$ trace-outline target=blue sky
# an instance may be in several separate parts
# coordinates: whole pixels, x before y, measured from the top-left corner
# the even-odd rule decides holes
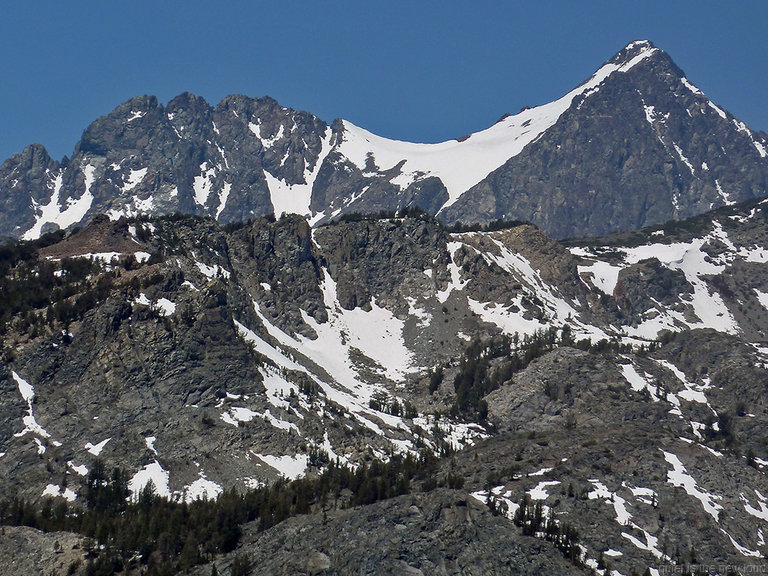
[[[153,93],[164,103],[183,91],[190,91],[215,104],[226,94],[270,95],[286,106],[307,110],[329,122],[339,116],[381,135],[411,141],[435,142],[464,135],[487,127],[505,113],[553,100],[576,86],[629,41],[647,38],[666,51],[706,95],[754,128],[768,131],[768,51],[765,37],[768,1],[740,1],[490,2],[414,1],[364,2],[152,1],[8,1],[0,6],[0,161],[33,142],[43,143],[55,159],[71,153],[85,126],[132,96]]]

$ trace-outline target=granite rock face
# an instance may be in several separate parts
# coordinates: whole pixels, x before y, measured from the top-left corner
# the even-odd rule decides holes
[[[4,573],[10,576],[26,576],[32,574],[68,574],[72,576],[80,576],[86,574],[86,564],[87,560],[86,549],[88,545],[85,538],[79,535],[63,532],[44,533],[32,528],[21,526],[19,527],[3,527],[0,536],[0,556]]]
[[[440,214],[448,221],[471,219],[480,221],[521,219],[531,221],[555,238],[597,235],[619,230],[631,230],[673,219],[683,219],[727,204],[767,195],[765,134],[752,134],[745,125],[707,99],[665,53],[657,50],[627,71],[612,74],[593,92],[580,93],[555,125]],[[618,53],[608,64],[622,65],[646,48],[636,43]]]
[[[462,492],[440,489],[429,493],[405,496],[372,505],[332,513],[324,519],[319,515],[292,519],[265,533],[257,533],[254,526],[247,528],[239,554],[246,554],[252,562],[256,574],[325,574],[329,575],[380,574],[417,576],[431,574],[451,575],[566,574],[580,575],[589,573],[567,562],[550,543],[522,535],[514,525],[505,519],[492,515],[484,504]],[[216,561],[218,572],[223,574],[232,561],[230,557]],[[195,573],[201,576],[209,574],[212,567],[204,566]]]

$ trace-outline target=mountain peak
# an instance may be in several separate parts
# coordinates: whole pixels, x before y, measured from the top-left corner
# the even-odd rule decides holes
[[[448,221],[483,222],[498,219],[531,220],[556,237],[589,235],[627,229],[693,215],[720,205],[766,195],[768,141],[707,100],[664,51],[645,39],[631,41],[579,85],[556,100],[509,115],[487,129],[444,143],[418,144],[383,138],[341,120],[330,126],[312,114],[284,107],[271,97],[227,96],[214,108],[202,98],[185,91],[164,106],[151,96],[134,97],[87,128],[69,164],[54,163],[33,147],[0,169],[1,201],[15,208],[0,212],[0,233],[22,236],[41,231],[43,224],[82,223],[105,211],[112,216],[179,212],[210,216],[222,222],[245,220],[267,213],[296,212],[308,217],[316,224],[345,212],[376,212],[414,204]],[[39,166],[29,178],[22,166]],[[634,205],[632,198],[646,199]]]
[[[629,43],[612,57],[607,63],[617,65],[622,68],[630,68],[641,61],[658,54],[664,53],[651,42],[647,40],[636,40]]]
[[[656,48],[654,44],[651,41],[642,39],[632,41],[625,46],[624,50],[643,49],[651,49]]]
[[[628,44],[613,56],[603,67],[608,65],[618,67],[613,70],[624,72],[629,70],[642,62],[651,63],[655,66],[661,65],[662,74],[670,72],[679,77],[683,77],[684,73],[674,62],[670,56],[664,51],[656,46],[649,40],[634,40]]]

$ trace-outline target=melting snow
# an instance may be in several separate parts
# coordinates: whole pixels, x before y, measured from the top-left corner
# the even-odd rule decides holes
[[[141,118],[145,116],[147,112],[143,111],[131,111],[131,116],[126,119],[126,122],[129,123]]]
[[[95,445],[90,442],[86,443],[84,447],[88,452],[95,456],[99,456],[102,451],[106,445],[112,438],[108,438]]]
[[[63,488],[57,485],[53,484],[48,484],[43,492],[41,496],[51,496],[55,497],[59,496],[65,498],[67,501],[72,502],[76,500],[77,495],[74,491],[69,488]]]
[[[709,107],[713,109],[716,113],[724,119],[727,119],[727,116],[725,112],[713,103],[712,102],[708,100],[707,103]]]
[[[629,383],[632,389],[637,392],[641,392],[643,390],[647,390],[653,400],[654,401],[658,401],[657,392],[657,388],[649,383],[644,377],[640,375],[632,364],[620,364],[619,367],[624,377]]]
[[[722,188],[717,178],[715,181],[718,194],[723,201],[725,205],[732,205],[736,202],[731,200],[729,196]]]
[[[541,301],[542,300],[549,316],[547,323],[569,324],[572,328],[575,336],[588,338],[593,341],[609,338],[600,328],[582,323],[579,319],[579,312],[564,299],[556,294],[554,289],[545,282],[526,258],[509,250],[501,241],[489,234],[485,237],[494,243],[501,255],[488,252],[481,252],[482,257],[490,264],[495,264],[508,273],[523,280]],[[486,321],[494,323],[507,333],[533,333],[546,325],[536,320],[526,320],[521,313],[514,313],[495,303],[484,304],[468,299],[471,308]],[[522,295],[518,295],[516,305],[522,309]]]
[[[745,511],[749,514],[764,521],[768,522],[768,501],[756,488],[754,491],[758,498],[759,509],[753,507],[749,502],[749,501],[743,493],[740,496],[744,506]]]
[[[686,88],[687,88],[693,93],[699,95],[703,95],[703,92],[691,83],[689,82],[687,78],[683,77],[681,81]]]
[[[691,163],[688,159],[683,153],[682,149],[675,143],[672,144],[681,159],[689,169],[692,175],[696,176],[695,175],[694,169]]]
[[[762,306],[768,309],[768,293],[764,293],[757,289],[754,289],[755,294],[756,293],[758,300]]]
[[[184,502],[191,503],[198,499],[205,500],[215,500],[223,491],[222,487],[218,484],[206,478],[206,476],[202,471],[198,473],[200,477],[192,483],[184,488]]]
[[[229,279],[231,275],[229,271],[221,267],[217,264],[210,266],[207,265],[198,261],[195,261],[196,266],[202,274],[209,278],[213,278],[222,275],[225,279]]]
[[[595,489],[588,493],[588,499],[604,499],[613,505],[617,523],[623,526],[630,525],[632,516],[628,511],[626,505],[626,500],[615,493],[610,491],[606,486],[596,479],[589,479]]]
[[[159,496],[171,499],[171,492],[169,486],[169,472],[163,469],[156,459],[154,462],[145,466],[135,474],[128,483],[128,488],[131,494],[131,497],[135,499],[150,481],[154,484],[154,493]]]
[[[276,470],[284,477],[293,480],[298,478],[305,473],[308,463],[308,456],[301,454],[294,456],[284,456],[262,455],[254,452],[252,453],[265,463]]]
[[[273,137],[269,138],[262,136],[260,132],[260,126],[258,126],[259,130],[257,135],[261,140],[264,147],[268,149],[274,146],[274,144],[283,138],[284,132],[284,126],[281,124],[279,127],[278,131]],[[249,123],[249,128],[251,125]]]
[[[420,327],[425,327],[429,325],[432,319],[432,315],[425,310],[416,306],[416,299],[412,297],[405,297],[405,299],[408,304],[409,308],[408,312],[409,316],[414,317],[418,319],[418,323]]]
[[[137,304],[149,307],[154,310],[162,316],[169,316],[174,314],[176,310],[176,304],[165,298],[160,298],[157,302],[153,303],[143,292],[133,301]]]
[[[688,494],[698,499],[701,503],[705,511],[716,521],[718,521],[718,514],[724,508],[715,500],[722,500],[721,496],[710,494],[701,490],[698,486],[694,478],[688,474],[685,467],[676,455],[662,451],[667,462],[673,466],[673,469],[668,471],[668,482],[674,486],[682,487]]]
[[[315,340],[302,336],[290,336],[274,325],[262,312],[257,302],[253,302],[255,312],[270,336],[279,343],[280,348],[274,346],[235,320],[235,324],[240,335],[281,369],[296,370],[307,374],[322,390],[327,399],[342,406],[364,425],[378,434],[385,435],[384,430],[369,418],[373,417],[394,428],[405,428],[406,424],[402,418],[370,409],[369,402],[376,392],[387,392],[381,385],[363,382],[350,356],[351,351],[355,350],[367,356],[381,367],[379,375],[399,383],[412,368],[412,353],[403,343],[402,332],[404,323],[385,309],[372,302],[370,311],[342,309],[338,302],[335,282],[325,270],[325,278],[321,287],[330,318],[322,325],[303,312],[304,321],[319,335]],[[261,369],[269,403],[287,410],[289,405],[285,398],[296,386],[280,375],[280,371],[269,367]],[[471,442],[470,438],[479,435],[473,426],[438,423],[450,443],[460,445]],[[306,357],[323,371],[314,374],[291,357],[295,351]],[[412,449],[410,441],[389,439],[398,450]],[[427,429],[433,422],[425,418],[414,418],[413,423]]]
[[[159,298],[155,305],[162,316],[169,316],[174,314],[176,310],[176,304],[165,298]]]
[[[625,261],[629,265],[651,258],[656,258],[670,269],[683,271],[687,281],[693,286],[694,292],[689,302],[701,322],[696,323],[686,322],[681,314],[675,318],[691,328],[710,327],[722,332],[734,334],[739,331],[738,325],[718,293],[710,293],[707,283],[700,277],[706,275],[717,275],[725,269],[725,264],[713,264],[702,248],[711,238],[730,243],[726,234],[719,226],[712,233],[702,238],[695,239],[687,243],[657,244],[650,244],[633,248],[620,248],[625,254]],[[663,322],[669,325],[669,320],[656,319],[656,322]],[[667,317],[676,317],[671,311]]]
[[[646,45],[631,60],[619,65],[612,63],[605,64],[585,83],[554,102],[525,110],[516,115],[507,117],[485,130],[471,135],[462,141],[454,140],[436,144],[419,144],[386,139],[375,135],[344,120],[343,142],[338,148],[339,152],[364,171],[370,153],[380,169],[389,169],[406,160],[400,171],[440,177],[450,196],[443,208],[450,206],[466,191],[508,160],[520,153],[523,149],[556,123],[559,118],[571,105],[576,97],[593,93],[611,74],[627,71],[658,50]]]
[[[63,174],[60,172],[49,186],[53,191],[48,204],[42,206],[32,199],[33,207],[36,213],[35,225],[21,236],[23,240],[31,240],[39,237],[45,224],[50,223],[56,223],[62,230],[82,220],[92,204],[93,198],[90,188],[95,179],[94,174],[96,168],[86,163],[82,168],[85,185],[85,191],[79,199],[69,198],[65,207],[60,205],[60,192],[63,182]]]
[[[288,431],[294,431],[299,435],[299,429],[295,424],[278,418],[271,414],[269,408],[263,413],[256,412],[247,408],[241,407],[231,407],[229,412],[221,415],[221,419],[230,424],[235,426],[239,426],[239,422],[249,422],[258,417],[263,418],[276,428]],[[277,395],[268,393],[268,400],[275,405],[278,402],[272,402]],[[279,403],[285,408],[289,408],[289,404],[284,400],[280,399]]]
[[[561,483],[558,481],[542,481],[533,488],[527,491],[527,494],[530,496],[531,500],[546,500],[549,496],[547,489],[549,487],[558,485]]]
[[[193,186],[195,202],[199,205],[204,206],[207,201],[213,186],[213,182],[216,175],[216,167],[208,168],[207,162],[203,162],[200,166],[201,174],[194,178]]]
[[[305,158],[304,183],[296,184],[288,184],[283,180],[274,176],[265,170],[264,172],[270,192],[270,197],[274,210],[275,216],[279,217],[284,213],[293,213],[305,216],[310,216],[310,204],[313,185],[325,159],[332,149],[331,143],[332,135],[332,130],[328,126],[322,140],[322,148],[311,170],[306,165],[307,161]]]
[[[122,188],[123,192],[129,191],[133,189],[141,183],[145,177],[148,171],[148,168],[143,168],[139,170],[131,170]]]
[[[704,386],[689,382],[682,371],[666,360],[656,360],[657,363],[671,371],[684,386],[686,389],[676,394],[681,398],[690,401],[709,405],[708,399],[703,391],[707,386],[705,384]]]
[[[71,461],[68,461],[68,466],[75,472],[79,475],[82,476],[87,476],[89,472],[89,470],[85,465],[81,465],[77,466]]]
[[[439,302],[444,303],[453,290],[462,290],[467,283],[467,281],[461,281],[460,270],[454,259],[456,251],[461,247],[465,245],[462,242],[452,241],[447,243],[447,249],[450,256],[450,261],[448,268],[452,279],[446,289],[438,292],[436,296]]]
[[[654,555],[656,558],[660,559],[664,558],[664,555],[658,547],[658,538],[654,536],[645,530],[641,529],[634,525],[633,527],[640,530],[643,534],[645,538],[645,542],[643,542],[634,536],[625,532],[622,532],[621,536],[628,540],[636,547],[641,550],[647,551]]]
[[[23,417],[23,422],[25,426],[24,430],[14,434],[14,437],[22,437],[30,432],[44,438],[50,438],[51,436],[43,427],[38,424],[34,416],[33,407],[34,395],[35,397],[34,388],[27,381],[22,378],[14,371],[12,371],[12,377],[16,382],[22,397],[27,403],[28,407],[27,415]],[[38,439],[38,446],[42,446],[39,441]]]
[[[231,183],[224,183],[223,187],[219,194],[219,205],[214,219],[218,220],[221,214],[225,208],[231,189]]]
[[[622,267],[610,264],[606,262],[597,261],[589,265],[576,267],[580,276],[584,275],[591,276],[591,281],[594,286],[602,292],[610,296],[613,295],[618,279]]]

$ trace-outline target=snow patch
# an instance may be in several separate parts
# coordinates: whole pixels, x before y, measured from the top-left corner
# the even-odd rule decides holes
[[[321,150],[311,170],[308,166],[305,158],[304,183],[290,184],[264,170],[264,174],[270,191],[270,197],[275,216],[279,218],[284,213],[293,213],[305,216],[311,216],[310,204],[313,185],[325,159],[332,149],[331,143],[332,135],[332,130],[328,126],[321,141]]]
[[[684,155],[682,150],[677,144],[673,142],[673,146],[677,153],[680,158],[688,168],[690,170],[691,174],[695,176],[695,174],[693,166],[686,156]]]
[[[33,403],[35,394],[33,386],[23,379],[14,370],[11,375],[17,384],[20,393],[22,397],[27,403],[28,408],[27,415],[23,417],[23,421],[25,428],[20,432],[14,434],[14,437],[22,437],[29,432],[43,438],[50,438],[51,436],[43,427],[38,424],[34,416],[33,407]],[[38,439],[34,439],[38,441],[38,446],[42,446]]]
[[[145,116],[147,112],[143,111],[131,111],[131,116],[126,119],[126,122],[129,123],[141,118]]]
[[[207,265],[198,261],[195,261],[195,264],[201,273],[205,276],[211,279],[215,277],[221,276],[226,279],[230,278],[231,274],[229,271],[221,267],[217,264],[210,266]]]
[[[199,500],[215,500],[223,492],[223,488],[218,484],[208,479],[202,471],[199,474],[199,478],[184,488],[183,493],[185,502],[190,503]]]
[[[128,483],[128,488],[133,499],[137,499],[142,490],[152,481],[154,488],[154,493],[159,496],[171,499],[171,493],[169,485],[169,472],[163,469],[157,460],[153,462],[145,466],[135,474]]]
[[[84,447],[88,452],[95,456],[99,456],[108,442],[111,440],[111,437],[102,441],[95,445],[90,442],[86,443]]]
[[[533,501],[542,500],[546,500],[549,496],[547,489],[549,487],[555,486],[560,484],[562,482],[556,481],[543,481],[538,483],[535,487],[526,492]]]
[[[48,484],[43,492],[41,496],[43,497],[47,496],[58,497],[62,497],[66,500],[70,502],[74,502],[77,498],[77,494],[69,488],[63,488],[57,485],[53,484]]]
[[[731,200],[729,195],[723,190],[717,178],[715,181],[718,194],[723,201],[725,205],[731,205],[735,204],[735,201]]]
[[[72,469],[76,473],[80,476],[88,476],[89,470],[85,465],[81,465],[77,466],[72,461],[68,461],[68,467]]]
[[[58,225],[60,229],[65,229],[72,225],[81,221],[91,207],[94,198],[90,190],[95,178],[95,167],[85,163],[81,168],[84,178],[85,190],[80,198],[69,198],[64,206],[60,206],[60,193],[63,182],[63,172],[59,172],[50,185],[53,191],[48,204],[42,206],[32,199],[33,208],[36,213],[35,225],[22,235],[22,240],[32,240],[37,238],[41,235],[43,226],[48,223],[53,223]]]
[[[203,206],[205,205],[212,190],[214,179],[216,175],[216,167],[212,167],[208,168],[208,162],[203,162],[200,166],[201,174],[195,177],[193,183],[194,199],[197,204]]]
[[[308,456],[301,454],[293,456],[287,455],[283,456],[263,455],[251,452],[265,463],[276,470],[287,479],[294,480],[304,475],[308,464]]]
[[[612,296],[616,286],[622,267],[601,261],[597,261],[589,265],[577,266],[577,269],[580,276],[587,276],[595,288],[607,295]]]
[[[722,496],[710,494],[702,490],[698,487],[695,479],[688,474],[685,467],[677,456],[662,450],[666,461],[673,466],[672,470],[669,470],[667,474],[667,481],[674,486],[681,487],[690,495],[699,500],[706,513],[708,513],[717,523],[719,512],[724,508],[716,501],[722,499]]]
[[[141,183],[144,179],[148,171],[148,168],[143,168],[139,170],[131,170],[128,176],[124,181],[122,189],[124,193],[133,189]]]
[[[639,392],[647,390],[653,400],[654,401],[658,401],[657,388],[649,383],[644,377],[640,375],[632,364],[620,364],[619,367],[624,377],[628,382],[634,391]]]
[[[611,491],[597,479],[590,479],[589,481],[595,488],[587,494],[590,500],[595,499],[604,499],[613,505],[616,518],[616,522],[625,527],[631,523],[632,516],[627,509],[626,504],[626,500],[617,494]]]
[[[455,241],[451,241],[447,243],[447,249],[450,257],[450,261],[448,265],[448,269],[451,277],[451,280],[445,290],[438,291],[436,295],[437,298],[440,303],[444,303],[450,294],[455,290],[462,290],[468,281],[462,281],[459,268],[455,261],[455,254],[458,249],[464,245],[464,243]]]
[[[176,304],[165,298],[159,298],[155,305],[157,309],[161,316],[169,316],[174,314],[176,310]]]
[[[463,193],[520,152],[552,127],[578,96],[594,93],[605,80],[614,73],[627,71],[656,52],[656,48],[645,46],[630,60],[621,64],[609,63],[604,65],[587,81],[561,98],[548,104],[524,110],[513,116],[509,116],[483,131],[472,134],[468,138],[435,144],[421,144],[390,140],[373,134],[344,120],[343,140],[337,150],[364,172],[370,155],[378,167],[383,170],[390,169],[405,160],[400,172],[413,174],[418,173],[428,176],[437,176],[447,188],[449,198],[441,210],[455,203]]]
[[[218,220],[221,214],[225,208],[231,189],[231,183],[224,183],[223,187],[219,194],[219,205],[214,219]]]

